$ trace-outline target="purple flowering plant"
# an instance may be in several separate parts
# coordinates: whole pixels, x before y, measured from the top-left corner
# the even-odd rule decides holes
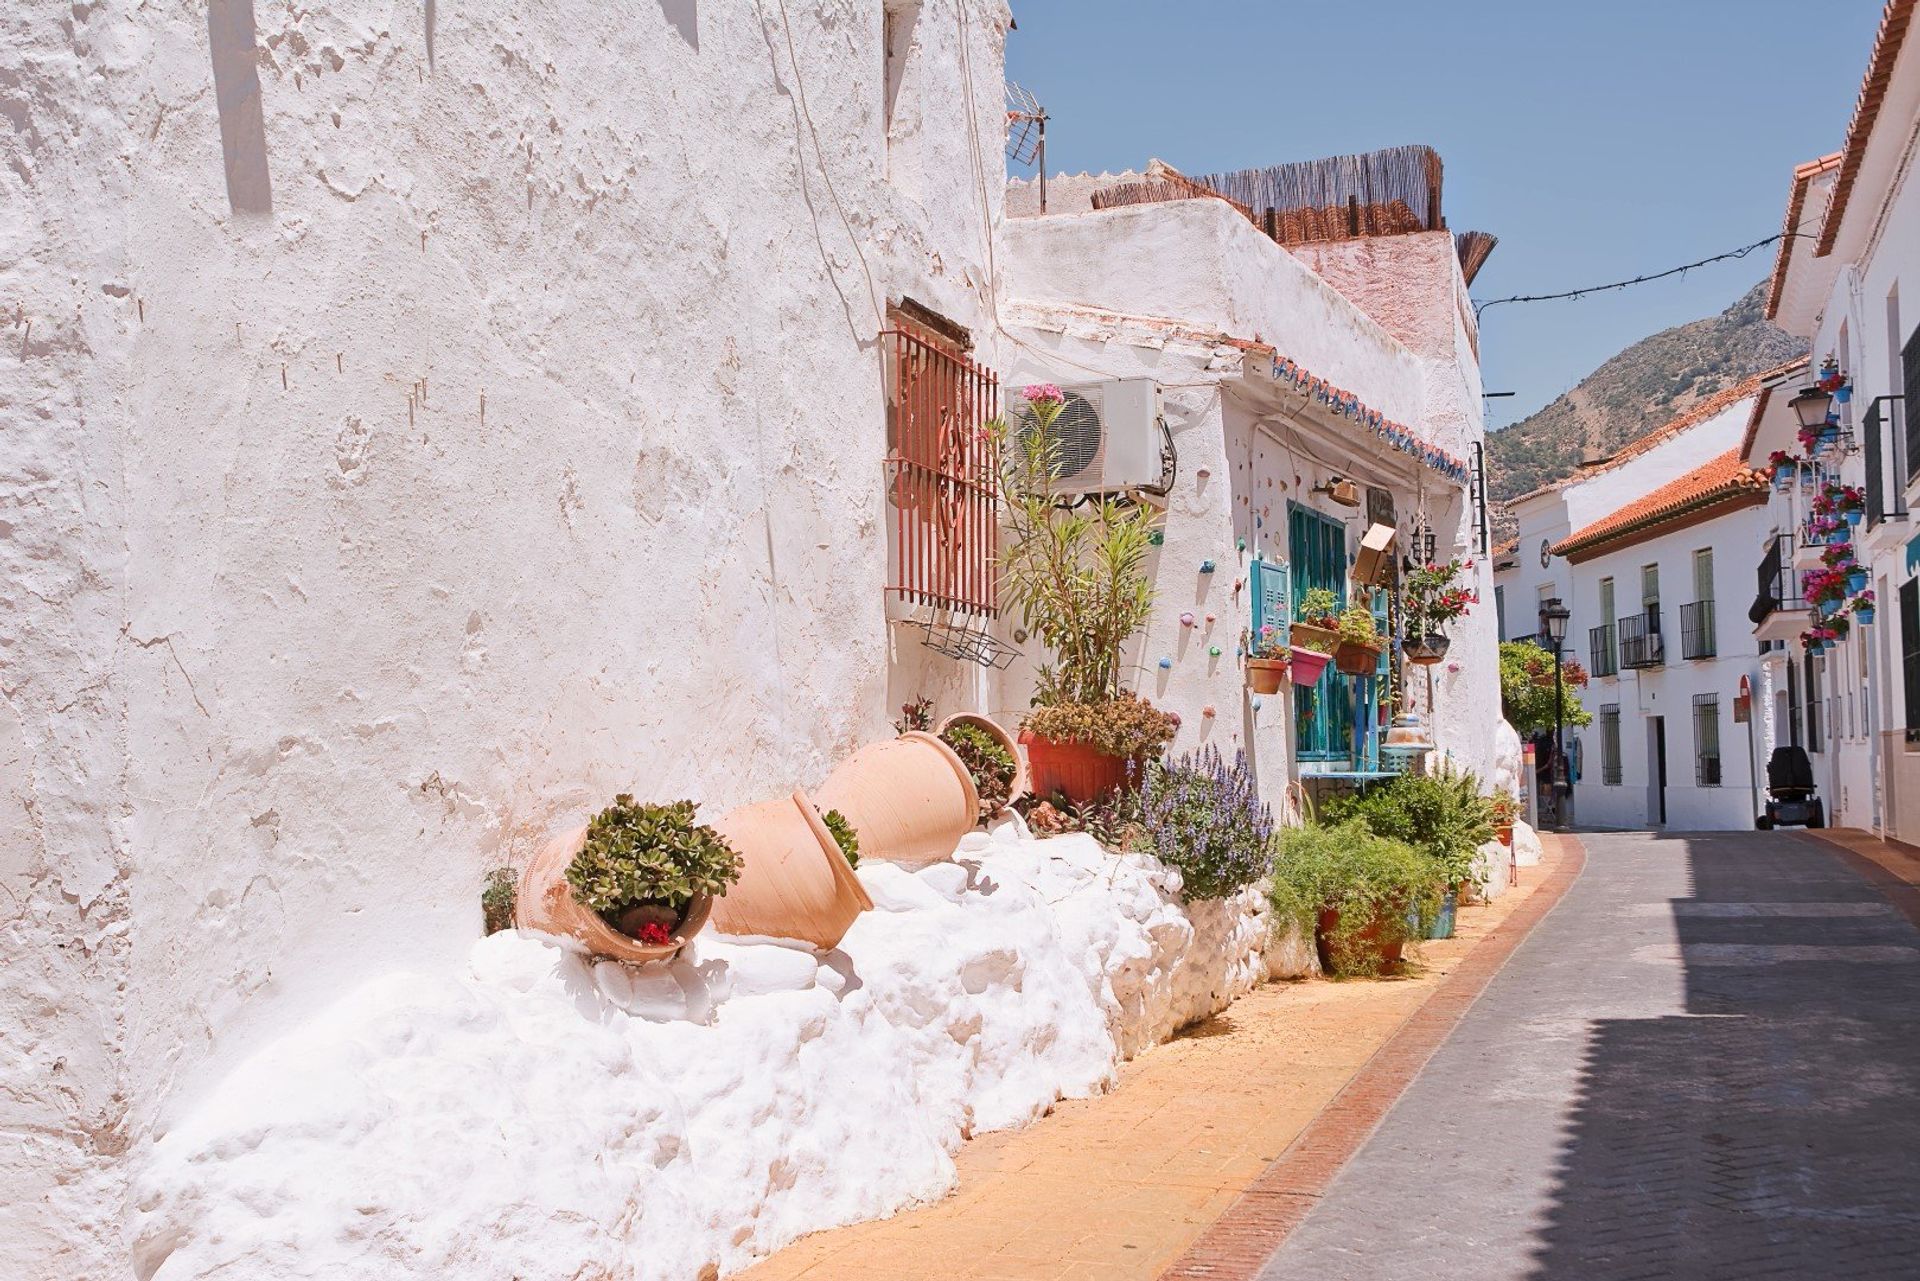
[[[1210,746],[1148,767],[1143,794],[1143,825],[1151,852],[1182,873],[1185,898],[1190,901],[1224,898],[1269,873],[1272,863],[1274,824],[1270,806],[1260,800],[1245,752],[1238,752],[1230,766],[1216,747]]]

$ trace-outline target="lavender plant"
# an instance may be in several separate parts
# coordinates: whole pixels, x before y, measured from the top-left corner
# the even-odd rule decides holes
[[[1260,799],[1244,752],[1238,752],[1230,767],[1216,747],[1211,747],[1148,767],[1143,798],[1143,824],[1153,853],[1182,872],[1185,898],[1192,900],[1224,898],[1268,873],[1272,861],[1274,826],[1270,807]]]

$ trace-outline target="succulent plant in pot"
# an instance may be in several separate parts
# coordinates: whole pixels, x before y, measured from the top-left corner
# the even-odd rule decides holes
[[[1344,674],[1354,676],[1370,675],[1375,671],[1382,647],[1372,611],[1363,603],[1355,601],[1348,604],[1338,617],[1338,641],[1334,649],[1333,660],[1337,669]]]
[[[1094,703],[1058,703],[1034,708],[1025,718],[1021,740],[1027,745],[1033,792],[1046,797],[1058,790],[1074,802],[1088,802],[1116,790],[1136,785],[1144,763],[1160,755],[1177,730],[1173,718],[1130,692]]]
[[[973,779],[978,799],[979,817],[983,821],[994,817],[1007,807],[1014,798],[1020,767],[1017,752],[1011,739],[981,716],[950,717],[942,726],[939,736],[961,760]]]
[[[666,946],[697,905],[723,893],[740,877],[741,856],[712,828],[697,822],[695,803],[683,800],[664,804],[637,804],[631,794],[622,794],[588,823],[584,843],[567,867],[566,880],[576,900],[620,932],[649,946]]]

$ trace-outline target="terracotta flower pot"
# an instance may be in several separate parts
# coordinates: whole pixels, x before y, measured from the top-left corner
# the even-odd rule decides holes
[[[862,859],[873,857],[915,869],[950,859],[961,837],[978,824],[978,797],[970,773],[957,755],[934,734],[912,730],[894,739],[867,745],[836,767],[814,795],[820,810],[838,809],[858,834]]]
[[[1293,684],[1300,686],[1311,686],[1317,683],[1332,656],[1327,653],[1295,646],[1291,651],[1291,668]]]
[[[1404,944],[1400,941],[1385,944],[1382,940],[1382,920],[1376,919],[1355,936],[1354,943],[1357,948],[1369,951],[1377,958],[1381,970],[1389,969],[1401,960]],[[1319,912],[1316,923],[1315,944],[1323,971],[1334,974],[1329,943],[1330,936],[1337,930],[1341,914],[1337,909],[1324,909]]]
[[[1295,622],[1290,629],[1290,645],[1296,649],[1313,648],[1315,644],[1326,647],[1318,652],[1331,652],[1332,647],[1339,643],[1339,634],[1337,629],[1324,627],[1314,624]]]
[[[1279,693],[1288,678],[1289,661],[1282,658],[1256,658],[1247,659],[1247,683],[1252,691],[1259,694],[1268,695]]]
[[[937,736],[944,736],[949,729],[957,725],[970,725],[992,735],[1015,761],[1015,772],[1006,802],[994,814],[1002,813],[1011,806],[1012,802],[1027,794],[1030,782],[1028,764],[1024,753],[1012,734],[991,718],[984,715],[969,713],[956,713],[942,720],[936,730]]]
[[[1503,824],[1495,824],[1495,835],[1500,844],[1511,847],[1513,843],[1513,824],[1508,822]]]
[[[659,946],[647,945],[615,929],[597,913],[576,902],[565,876],[568,866],[583,847],[587,830],[585,824],[548,842],[528,864],[520,879],[515,910],[516,926],[567,938],[591,954],[635,964],[672,959],[704,925],[714,904],[710,896],[696,896],[672,932],[670,944]]]
[[[874,905],[807,794],[796,788],[788,797],[734,809],[712,825],[742,856],[741,878],[713,906],[711,919],[714,929],[725,934],[798,939],[825,950],[836,947],[860,913]]]
[[[1045,738],[1023,730],[1019,740],[1026,746],[1033,794],[1045,798],[1058,792],[1077,803],[1084,803],[1129,786],[1128,759],[1103,754],[1087,743]]]
[[[1380,646],[1351,641],[1341,641],[1336,645],[1333,656],[1334,663],[1338,671],[1348,676],[1364,676],[1373,674],[1376,670],[1381,650]]]

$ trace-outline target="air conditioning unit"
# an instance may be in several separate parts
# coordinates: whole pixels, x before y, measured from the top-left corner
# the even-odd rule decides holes
[[[1143,378],[1060,385],[1065,401],[1051,431],[1057,454],[1056,488],[1063,494],[1118,493],[1137,490],[1164,495],[1172,480],[1173,459],[1171,438],[1164,424],[1161,391],[1155,380]],[[1017,442],[1029,440],[1038,423],[1019,387],[1008,393],[1007,415],[1010,432]]]

